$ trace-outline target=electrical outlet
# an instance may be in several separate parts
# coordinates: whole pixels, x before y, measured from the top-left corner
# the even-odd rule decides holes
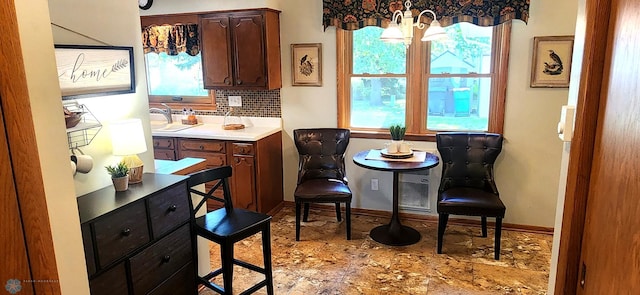
[[[376,178],[372,179],[371,180],[371,190],[376,191],[379,189],[379,184],[378,179],[374,179]]]
[[[230,108],[231,107],[241,107],[242,105],[242,101],[241,96],[229,96],[228,99]]]

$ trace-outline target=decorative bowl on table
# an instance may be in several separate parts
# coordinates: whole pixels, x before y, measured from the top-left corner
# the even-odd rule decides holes
[[[386,148],[381,150],[381,156],[385,158],[396,159],[404,159],[411,158],[413,155],[413,151],[411,150],[407,152],[389,152]]]

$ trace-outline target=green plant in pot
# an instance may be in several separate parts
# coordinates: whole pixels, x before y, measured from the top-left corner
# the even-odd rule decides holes
[[[121,162],[116,165],[112,166],[105,166],[106,169],[111,176],[114,187],[116,191],[125,191],[128,189],[128,185],[129,177],[128,178],[129,169],[124,162]]]
[[[405,133],[406,129],[407,128],[401,125],[397,124],[395,125],[391,125],[389,129],[389,131],[391,135],[391,139],[394,141],[400,141],[404,140]]]

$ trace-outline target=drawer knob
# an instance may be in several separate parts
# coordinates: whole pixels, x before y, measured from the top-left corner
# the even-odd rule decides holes
[[[122,230],[121,234],[123,235],[121,236],[129,236],[131,232],[132,231],[128,228],[127,228],[123,230]]]
[[[164,263],[168,263],[169,262],[171,258],[170,255],[166,255],[162,258],[162,262]]]
[[[174,204],[172,204],[168,209],[168,211],[175,212],[177,210],[177,206]]]
[[[203,147],[205,146],[201,145],[199,146],[200,150],[203,150],[205,148]]]

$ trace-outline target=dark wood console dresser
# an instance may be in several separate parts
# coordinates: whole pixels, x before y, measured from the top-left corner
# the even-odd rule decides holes
[[[187,294],[198,294],[195,281],[196,261],[189,222],[190,214],[188,193],[186,181],[188,177],[184,176],[144,173],[142,183],[130,185],[127,191],[116,193],[112,185],[82,196],[77,199],[91,292],[92,295],[101,294],[115,295],[126,294],[170,294],[174,295]]]

